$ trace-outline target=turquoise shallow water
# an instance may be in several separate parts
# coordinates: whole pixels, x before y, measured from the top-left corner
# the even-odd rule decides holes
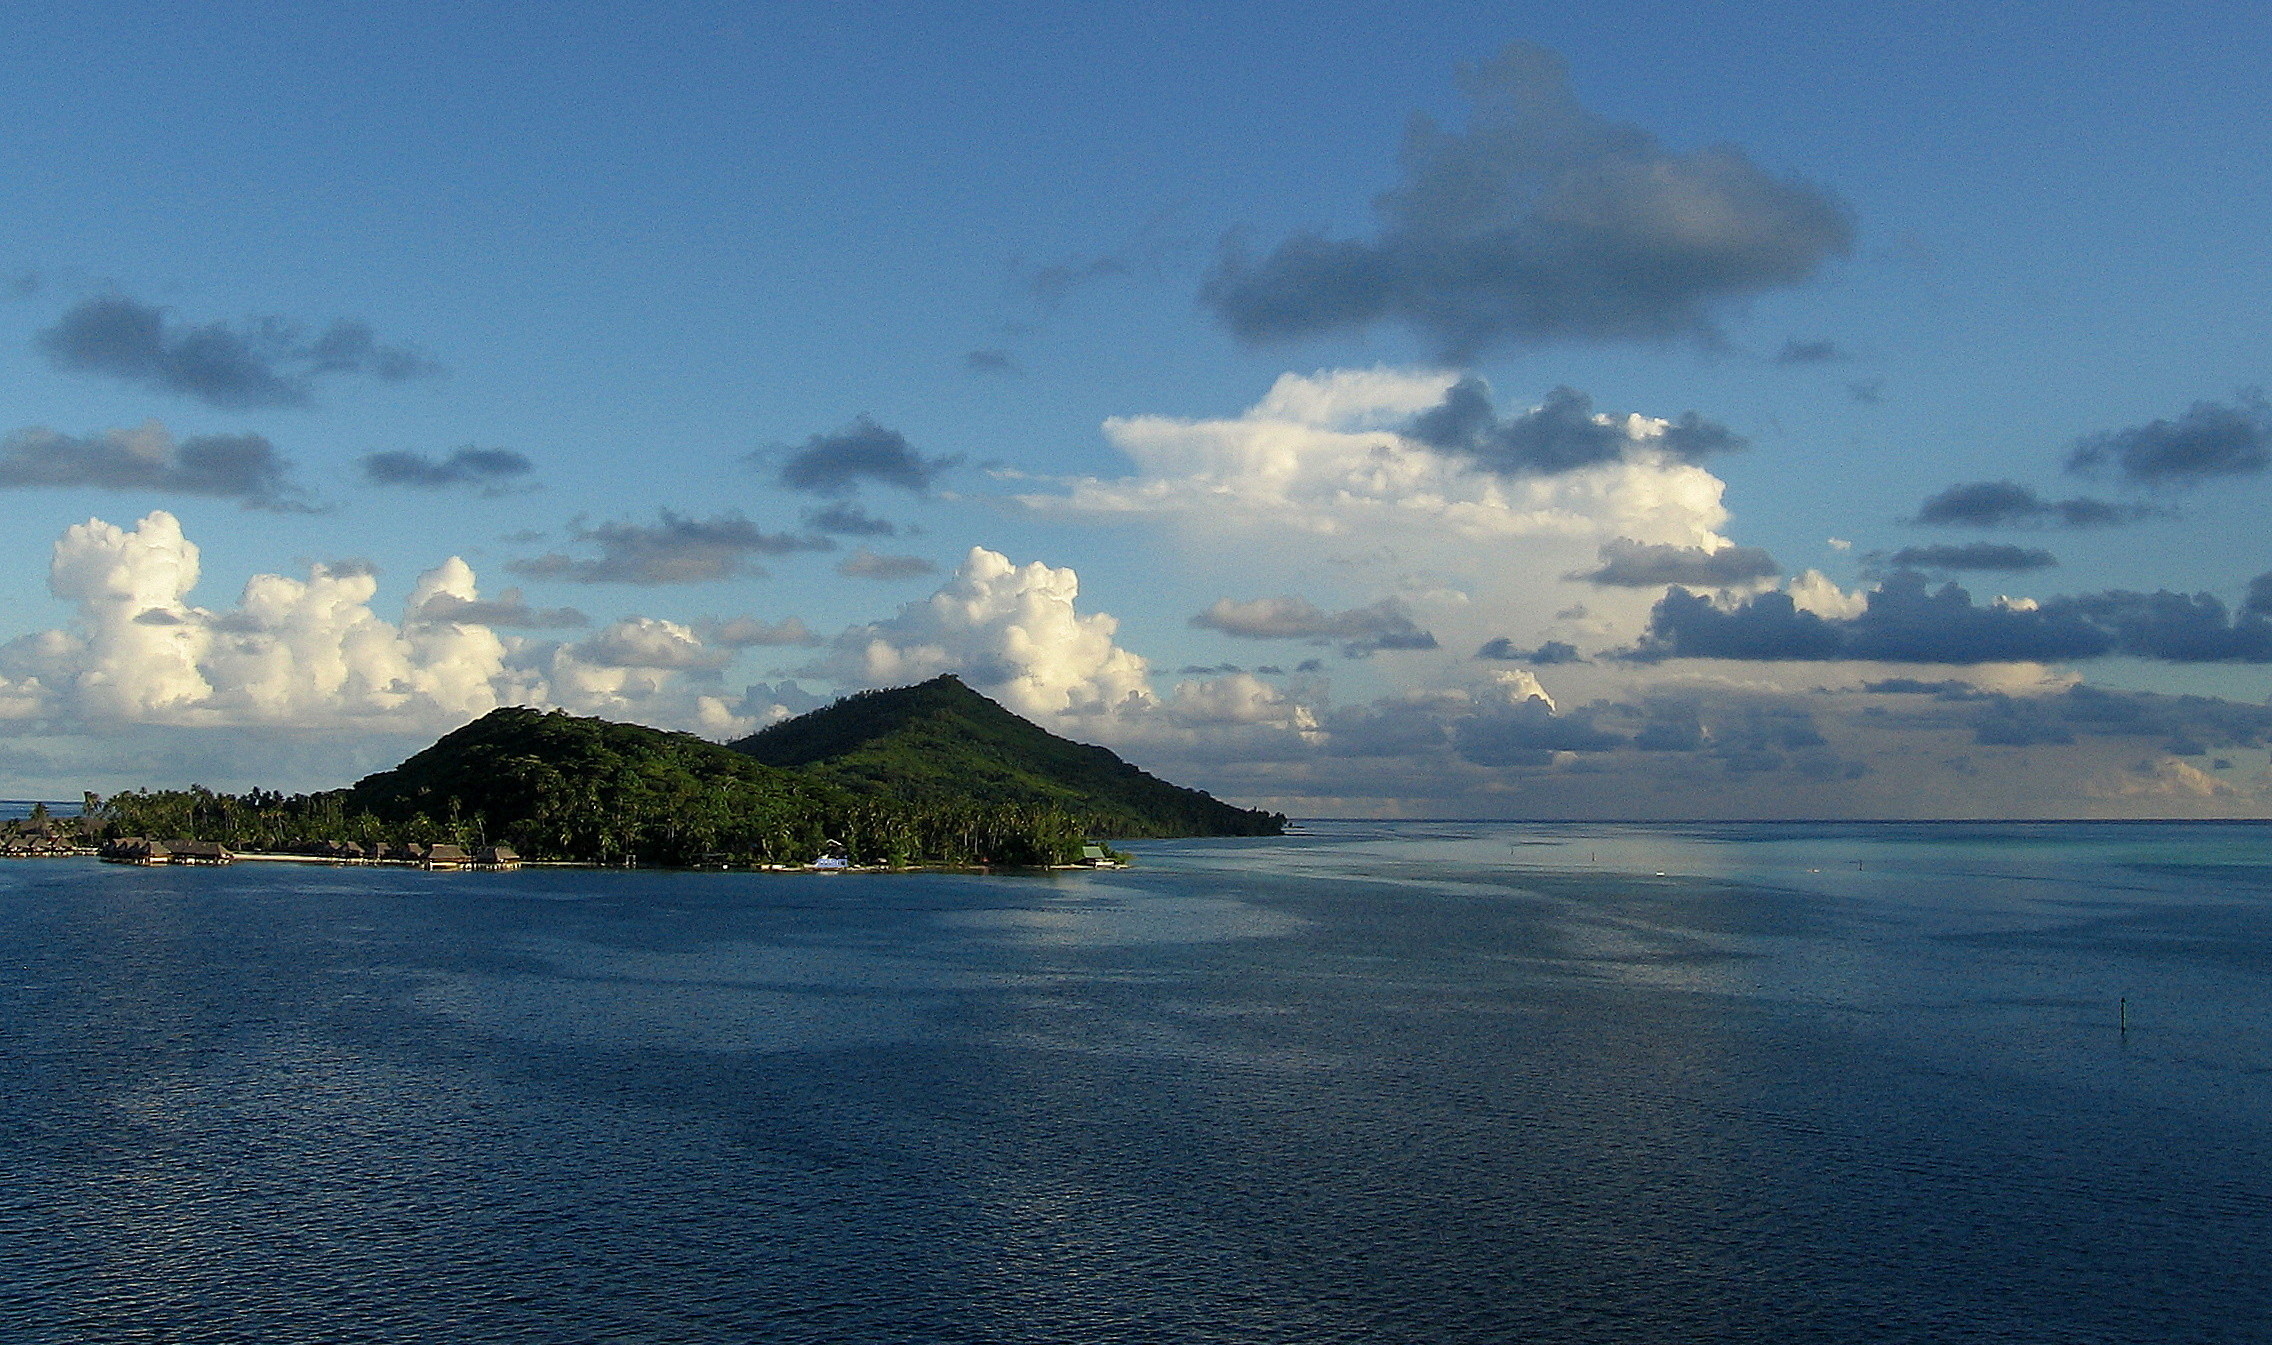
[[[1038,878],[537,872],[487,876],[244,864],[226,870],[139,870],[60,860],[0,865],[0,1338],[12,1341],[2267,1341],[2272,1317],[2272,825],[1604,827],[1333,823],[1285,840],[1141,844],[1135,870]]]

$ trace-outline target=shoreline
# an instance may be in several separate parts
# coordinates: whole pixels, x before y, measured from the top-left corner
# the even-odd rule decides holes
[[[0,859],[81,859],[127,867],[156,868],[216,868],[239,862],[300,864],[332,868],[394,868],[440,873],[506,873],[521,869],[571,869],[624,872],[802,875],[951,873],[979,875],[1009,875],[1066,872],[1104,872],[1125,870],[1129,864],[988,865],[917,864],[902,866],[866,865],[829,866],[760,864],[720,866],[623,865],[571,860],[523,860],[511,865],[455,864],[430,865],[412,861],[335,859],[327,857],[267,852],[231,852],[231,860],[220,864],[206,862],[141,864],[103,859],[95,850],[0,855]]]

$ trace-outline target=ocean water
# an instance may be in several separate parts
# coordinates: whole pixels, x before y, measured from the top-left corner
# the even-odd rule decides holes
[[[1786,1342],[2260,1342],[2272,1339],[2272,825],[1600,826],[1322,824],[1288,839],[1139,844],[1131,871],[1047,876],[795,876],[547,871],[492,875],[287,866],[143,870],[61,859],[0,864],[0,1341]]]

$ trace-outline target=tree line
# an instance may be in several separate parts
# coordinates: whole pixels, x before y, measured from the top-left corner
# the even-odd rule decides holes
[[[1092,829],[1084,817],[1064,808],[903,800],[884,797],[790,796],[684,781],[590,779],[539,793],[522,815],[499,817],[452,796],[438,808],[388,812],[360,805],[351,789],[292,795],[258,789],[235,795],[199,787],[86,796],[86,827],[96,840],[124,836],[218,841],[234,850],[288,852],[330,842],[364,845],[453,843],[472,851],[502,842],[526,858],[681,867],[709,863],[804,864],[838,849],[851,864],[1042,865],[1076,862]]]

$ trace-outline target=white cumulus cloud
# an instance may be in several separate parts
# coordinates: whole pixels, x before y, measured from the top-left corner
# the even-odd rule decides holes
[[[720,734],[743,733],[788,713],[771,692],[726,693],[717,674],[735,658],[732,643],[710,644],[690,625],[639,616],[616,622],[579,643],[554,648],[503,635],[478,618],[526,606],[509,590],[505,602],[484,600],[472,567],[454,556],[417,577],[398,623],[373,611],[379,581],[365,566],[313,564],[304,578],[261,573],[248,579],[235,606],[219,611],[191,603],[200,575],[200,552],[173,515],[157,510],[127,529],[95,518],[66,530],[53,549],[50,590],[76,608],[69,628],[39,632],[10,643],[0,670],[0,720],[42,720],[64,730],[128,726],[436,733],[506,704],[550,706]]]
[[[850,628],[836,639],[836,655],[825,667],[840,679],[866,686],[899,685],[954,671],[1023,715],[1051,718],[1153,700],[1145,659],[1116,645],[1117,619],[1103,613],[1081,614],[1076,606],[1079,588],[1077,572],[1038,561],[1019,566],[1000,553],[974,546],[949,581],[926,599],[904,605],[893,619]]]
[[[1443,453],[1398,431],[1415,415],[1442,400],[1455,375],[1374,370],[1282,375],[1265,398],[1238,418],[1206,421],[1144,415],[1107,420],[1104,433],[1139,467],[1133,478],[1077,480],[1062,494],[1020,496],[1029,507],[1050,511],[1195,515],[1211,526],[1291,527],[1326,535],[1361,533],[1370,525],[1418,524],[1471,540],[1533,535],[1583,537],[1590,548],[1613,538],[1716,549],[1728,543],[1715,530],[1726,522],[1721,482],[1706,470],[1652,451],[1672,422],[1643,416],[1596,417],[1631,441],[1628,456],[1560,475],[1511,478],[1478,468],[1465,456]]]
[[[69,528],[53,547],[50,590],[77,608],[73,629],[41,632],[9,647],[13,671],[34,675],[48,694],[42,710],[66,720],[200,726],[254,725],[324,727],[383,720],[392,728],[445,724],[484,712],[519,687],[507,667],[505,643],[488,627],[415,618],[442,594],[471,603],[478,598],[472,571],[455,557],[420,577],[403,624],[388,623],[371,610],[378,581],[362,568],[312,565],[305,580],[270,574],[251,577],[234,609],[215,611],[188,603],[201,574],[199,552],[172,514],[156,510],[130,530],[96,519]]]
[[[1105,434],[1136,466],[1129,477],[1077,479],[1015,498],[1040,513],[1166,525],[1194,571],[1236,573],[1245,583],[1299,593],[1331,577],[1338,605],[1360,607],[1400,593],[1449,590],[1466,596],[1456,607],[1426,611],[1429,626],[1454,657],[1463,657],[1489,638],[1513,635],[1528,646],[1550,639],[1612,643],[1639,636],[1655,592],[1600,592],[1568,577],[1597,568],[1601,547],[1615,543],[1720,552],[1732,546],[1720,478],[1661,446],[1675,422],[1644,416],[1595,416],[1601,432],[1624,443],[1621,454],[1571,471],[1511,475],[1490,470],[1471,455],[1437,449],[1406,432],[1417,415],[1443,402],[1455,374],[1372,369],[1282,375],[1265,398],[1237,418],[1198,420],[1143,415],[1106,421]],[[1584,629],[1556,616],[1581,602],[1590,610]],[[1427,675],[1409,661],[1397,670],[1415,678]]]
[[[1311,709],[1300,698],[1246,673],[1180,683],[1164,698],[1152,687],[1149,661],[1116,643],[1118,621],[1108,613],[1080,611],[1078,574],[1037,560],[1022,565],[983,547],[973,547],[955,573],[929,598],[907,604],[890,620],[850,627],[836,638],[831,655],[810,671],[852,686],[897,686],[951,672],[1012,710],[1079,739],[1129,748],[1172,746],[1224,754],[1276,755],[1317,728]]]

